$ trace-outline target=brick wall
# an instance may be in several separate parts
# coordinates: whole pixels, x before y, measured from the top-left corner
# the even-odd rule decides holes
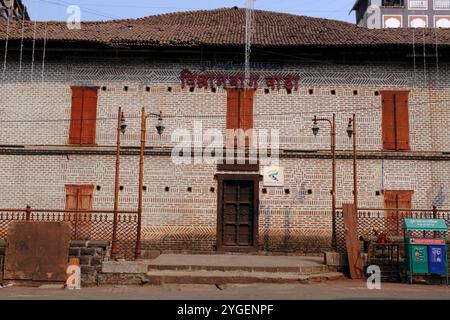
[[[203,129],[225,129],[226,93],[222,88],[216,91],[181,89],[178,77],[182,68],[198,69],[198,63],[187,58],[185,62],[149,61],[142,59],[114,59],[95,57],[49,57],[44,72],[35,69],[32,80],[28,57],[24,58],[24,68],[20,74],[15,56],[10,56],[7,70],[1,81],[0,112],[3,121],[0,145],[20,145],[16,152],[0,153],[0,207],[24,207],[29,204],[36,208],[65,208],[65,184],[94,184],[94,209],[111,209],[113,204],[117,107],[123,106],[128,127],[122,141],[124,147],[138,146],[140,135],[140,109],[143,105],[150,112],[162,112],[171,116],[164,120],[166,130],[160,138],[156,133],[154,117],[148,120],[147,147],[174,147],[170,136],[177,127],[193,131],[194,122],[202,120]],[[312,136],[311,127],[314,114],[325,117],[337,112],[337,149],[350,151],[351,145],[345,131],[350,114],[356,113],[358,124],[358,147],[361,153],[379,155],[379,159],[368,158],[359,160],[359,186],[360,206],[384,207],[383,196],[375,193],[387,189],[414,190],[413,205],[418,208],[429,208],[437,200],[440,207],[450,207],[450,164],[448,160],[432,160],[432,156],[450,151],[450,116],[446,104],[450,99],[450,64],[441,64],[439,70],[429,67],[427,78],[406,63],[353,65],[285,62],[283,72],[298,73],[302,79],[300,89],[289,94],[284,90],[267,93],[261,88],[256,93],[254,107],[256,129],[280,129],[280,148],[284,150],[329,150],[328,128],[322,123],[318,137]],[[143,236],[145,249],[212,251],[216,242],[217,198],[216,165],[174,165],[169,156],[150,154],[145,158]],[[282,158],[280,164],[285,169],[285,186],[281,188],[267,188],[267,193],[260,192],[259,247],[261,251],[292,252],[317,252],[328,248],[331,236],[331,160],[313,156],[305,157],[300,153],[292,158]],[[420,155],[420,159],[381,159],[381,98],[377,91],[410,90],[410,127],[411,155]],[[70,84],[100,86],[99,94],[96,147],[81,148],[67,147],[71,98]],[[125,186],[119,197],[120,209],[135,209],[137,205],[139,160],[137,155],[124,155],[122,159],[120,185]],[[352,159],[339,159],[337,167],[337,205],[352,201]],[[78,150],[80,154],[64,154],[69,150]],[[98,154],[83,154],[83,150],[96,151]],[[191,116],[206,114],[212,117],[196,118]],[[35,154],[18,154],[23,149]],[[291,115],[280,115],[285,112],[296,113]]]

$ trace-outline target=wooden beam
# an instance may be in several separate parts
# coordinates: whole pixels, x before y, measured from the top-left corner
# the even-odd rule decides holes
[[[351,279],[361,279],[363,276],[363,266],[361,257],[360,244],[358,237],[358,230],[357,232],[358,223],[357,216],[353,204],[343,204],[343,211],[344,225],[346,245]]]

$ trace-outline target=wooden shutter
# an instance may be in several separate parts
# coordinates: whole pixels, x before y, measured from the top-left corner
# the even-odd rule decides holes
[[[251,129],[253,129],[253,104],[254,90],[248,90],[246,91],[241,91],[240,94],[240,116],[239,114],[240,120],[240,128],[244,130],[245,131]]]
[[[239,89],[227,89],[227,113],[226,128],[235,130],[239,128]],[[237,137],[227,132],[226,141],[226,146],[235,146],[237,143]]]
[[[413,191],[407,190],[403,190],[401,191],[397,191],[398,207],[398,208],[403,209],[411,209],[412,207],[412,199]],[[402,211],[401,213],[400,211],[401,218],[405,218],[412,217],[412,212],[410,211]]]
[[[391,208],[400,209],[412,209],[412,199],[413,191],[409,190],[384,190],[385,208],[387,209]],[[403,219],[413,216],[410,211],[386,211],[385,220],[385,231],[393,235],[401,235],[401,232],[403,224]]]
[[[237,89],[228,89],[227,92],[227,121],[226,128],[229,129],[238,129],[239,125],[238,121],[239,105],[239,90]]]
[[[97,101],[97,96],[98,88],[92,87],[85,87],[83,91],[83,117],[81,135],[81,144],[95,144],[96,128]]]
[[[95,144],[96,126],[96,120],[98,93],[98,87],[84,87],[72,86],[72,96],[71,119],[69,137],[69,144]]]
[[[397,92],[395,95],[395,106],[397,137],[397,150],[410,150],[409,139],[409,123],[408,100],[408,96],[409,92]]]
[[[253,129],[253,99],[255,90],[251,89],[253,90],[240,91],[240,96],[239,103],[240,101],[239,114],[239,126],[244,132],[250,129]],[[250,146],[250,142],[251,136],[245,138],[245,145],[246,147]]]
[[[382,98],[382,136],[383,150],[396,150],[396,143],[395,139],[396,135],[395,130],[395,113],[394,109],[395,97],[393,92],[389,92],[385,91],[386,92],[381,92]]]
[[[397,200],[397,192],[395,191],[386,190],[382,193],[384,194],[385,207],[386,209],[393,208],[398,208],[397,205],[398,201]],[[386,211],[386,216],[394,216],[396,215],[396,211]]]
[[[71,86],[72,92],[71,118],[70,124],[69,139],[69,144],[81,144],[81,138],[83,110],[83,87]]]
[[[66,185],[66,199],[65,210],[77,210],[92,211],[92,206],[93,200],[92,202],[94,186],[92,185]]]
[[[75,238],[80,240],[85,239],[90,239],[91,235],[91,224],[92,220],[90,212],[83,213],[79,211],[92,211],[93,205],[93,195],[94,185],[66,185],[66,204],[65,206],[66,210],[73,210],[76,212],[70,212],[66,214],[66,220],[71,222],[73,230],[73,235]]]
[[[66,197],[65,210],[78,210],[78,192],[79,188],[76,186],[70,185],[66,185]]]
[[[84,186],[80,186],[79,190],[78,203],[79,210],[90,211],[92,210],[92,206],[93,202],[92,200],[93,196],[93,192],[94,186],[92,185],[82,185]]]

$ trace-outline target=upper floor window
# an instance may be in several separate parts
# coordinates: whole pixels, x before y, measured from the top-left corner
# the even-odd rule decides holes
[[[241,128],[244,132],[250,129],[253,129],[253,101],[255,90],[251,89],[250,90],[236,89],[227,89],[227,119],[226,128],[236,130]],[[227,146],[237,146],[237,136],[232,137],[227,134]],[[245,145],[249,147],[249,141],[248,137],[245,137]]]
[[[383,27],[386,28],[399,28],[403,27],[403,16],[401,15],[383,15]]]
[[[428,8],[428,0],[408,0],[408,8],[411,10],[427,10]]]
[[[86,145],[95,144],[96,130],[96,117],[97,109],[98,87],[88,87],[72,86],[72,97],[71,116],[69,136],[69,144],[75,144]]]
[[[382,101],[382,134],[383,150],[393,150],[397,151],[402,150],[410,150],[409,133],[409,122],[408,101],[409,91],[381,91]]]
[[[434,0],[434,10],[450,10],[450,0]]]
[[[416,28],[424,28],[428,27],[428,16],[424,15],[410,15],[408,18],[409,23],[409,27]]]
[[[385,7],[403,7],[404,5],[404,1],[406,0],[383,0],[382,2],[382,6]]]
[[[448,16],[436,16],[434,17],[435,25],[436,28],[450,28],[450,15]]]

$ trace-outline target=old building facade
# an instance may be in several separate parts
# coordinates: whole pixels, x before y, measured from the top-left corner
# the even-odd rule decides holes
[[[450,1],[446,0],[357,0],[352,8],[356,15],[356,22],[358,26],[373,28],[450,28]]]
[[[256,27],[256,43],[252,56],[252,73],[260,78],[254,92],[243,98],[228,77],[242,73],[242,36],[233,37],[231,28],[216,44],[192,36],[195,28],[211,28],[205,33],[219,33],[224,24],[240,26],[244,11],[237,9],[172,14],[131,21],[86,24],[79,30],[64,35],[63,26],[49,24],[45,61],[40,44],[33,55],[28,42],[22,58],[14,41],[14,31],[19,45],[20,27],[12,31],[6,69],[2,74],[0,97],[2,132],[0,136],[1,208],[22,208],[29,204],[34,208],[63,209],[112,209],[114,192],[116,130],[118,106],[122,107],[128,127],[122,139],[119,204],[121,209],[136,209],[138,195],[140,116],[142,106],[150,113],[163,112],[165,130],[161,136],[155,131],[156,118],[149,116],[145,162],[142,240],[144,249],[202,252],[252,250],[263,252],[314,253],[329,249],[331,236],[331,166],[329,126],[322,122],[316,138],[311,131],[313,115],[330,119],[336,113],[337,151],[337,206],[353,202],[352,144],[346,133],[349,118],[355,112],[357,121],[359,204],[361,208],[390,206],[418,208],[450,207],[450,137],[448,103],[450,99],[450,65],[447,57],[449,33],[431,33],[427,39],[425,64],[421,48],[392,30],[390,40],[360,44],[357,32],[372,33],[372,40],[383,35],[376,30],[363,30],[344,23],[258,11],[255,25],[270,25],[274,35],[281,24],[303,33],[287,44],[272,36],[279,44],[263,44],[269,37]],[[171,151],[179,142],[173,138],[174,131],[182,129],[192,134],[216,129],[224,133],[227,128],[242,127],[242,122],[248,128],[279,131],[279,168],[282,180],[276,187],[263,178],[265,165],[219,165],[203,163],[175,164]],[[145,24],[171,35],[154,46],[151,40],[142,45],[134,37],[144,37]],[[101,43],[108,30],[124,33],[128,41]],[[335,34],[327,35],[327,45],[319,37],[310,38],[312,33],[321,33],[317,25],[308,31],[312,21]],[[190,42],[167,31],[177,28],[196,40]],[[373,48],[387,45],[394,49],[388,56]],[[100,38],[82,39],[101,30]],[[202,83],[201,75],[209,75],[209,84]],[[228,87],[217,82],[223,76]],[[240,107],[250,112],[242,116]],[[198,75],[195,80],[185,74]],[[136,29],[134,36],[126,32]]]
[[[26,6],[23,4],[21,0],[0,0],[0,19],[15,21],[24,19],[25,20],[30,20],[30,18],[28,14]]]

